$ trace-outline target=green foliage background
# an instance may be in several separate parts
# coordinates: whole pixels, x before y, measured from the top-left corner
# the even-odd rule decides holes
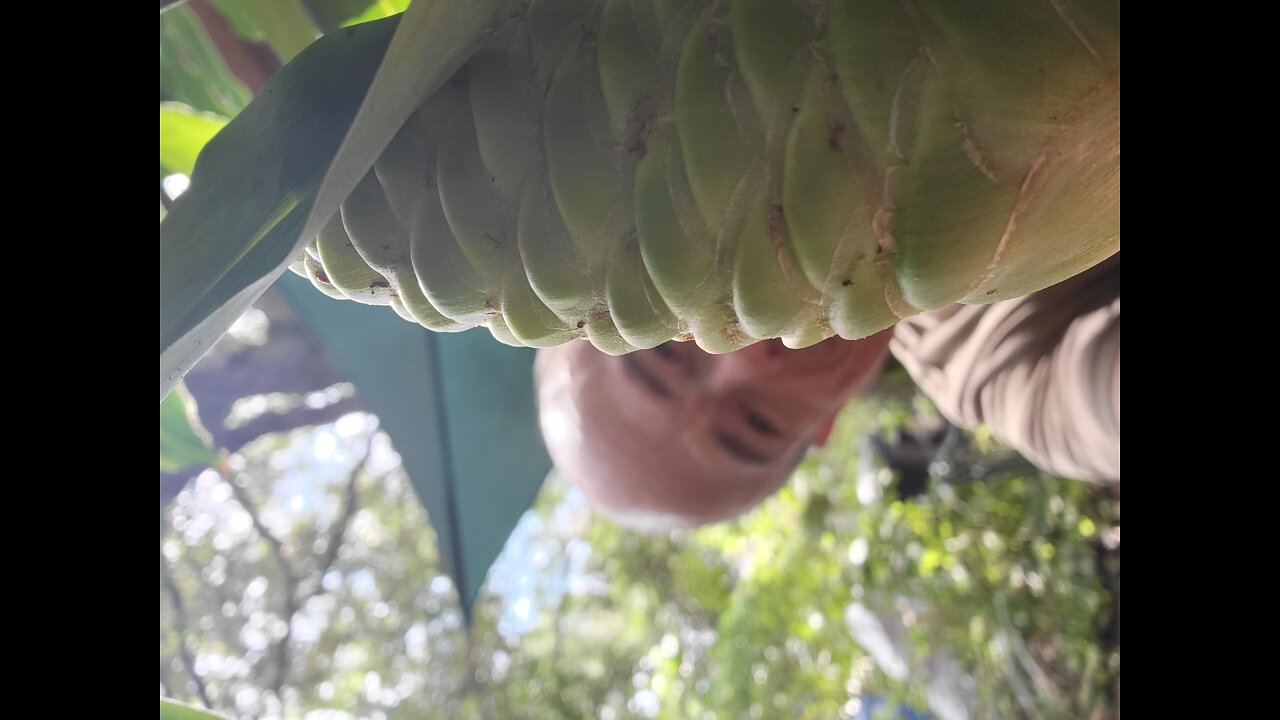
[[[1105,637],[1112,610],[1104,583],[1118,584],[1118,567],[1100,568],[1100,529],[1118,526],[1118,502],[1095,487],[1038,474],[1010,474],[957,487],[937,485],[925,496],[905,503],[892,497],[892,475],[859,457],[863,436],[928,416],[932,409],[921,395],[908,400],[882,396],[857,401],[846,410],[826,450],[813,453],[782,492],[737,522],[668,537],[647,537],[626,533],[598,517],[583,520],[579,536],[562,538],[565,547],[581,540],[592,550],[587,566],[602,579],[599,592],[565,596],[551,618],[524,636],[504,682],[499,716],[540,718],[649,716],[634,701],[634,689],[648,689],[660,702],[660,718],[849,717],[864,690],[905,700],[923,709],[923,660],[940,649],[954,656],[976,682],[979,717],[1106,717],[1117,711],[1119,652]],[[915,651],[910,678],[901,683],[881,672],[847,632],[846,613],[854,601],[905,617]],[[535,509],[552,523],[563,489],[553,484]],[[1009,455],[986,442],[988,460]]]

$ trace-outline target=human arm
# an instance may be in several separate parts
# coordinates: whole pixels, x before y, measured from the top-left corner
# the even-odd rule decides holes
[[[1120,262],[1118,254],[1089,271],[1026,297],[988,305],[955,305],[908,319],[898,324],[891,350],[949,420],[968,429],[983,424],[1038,466],[1061,476],[1093,481],[1118,482],[1120,470]]]

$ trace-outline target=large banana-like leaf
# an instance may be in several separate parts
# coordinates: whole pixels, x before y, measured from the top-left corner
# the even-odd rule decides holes
[[[400,17],[347,28],[321,39],[265,84],[254,102],[208,144],[197,162],[190,187],[161,224],[160,323],[161,398],[259,296],[336,211],[414,108],[465,61],[488,25],[497,21],[511,0],[468,2],[458,0],[419,1]]]
[[[305,279],[287,273],[275,287],[287,297],[300,317],[310,324],[337,368],[358,387],[361,401],[378,415],[380,427],[390,435],[436,533],[440,555],[457,588],[463,612],[468,618],[489,566],[499,554],[508,535],[534,499],[551,465],[537,427],[532,381],[533,351],[497,344],[484,332],[432,333],[376,306],[336,302],[316,292]]]
[[[206,145],[197,162],[188,191],[181,196],[160,226],[160,342],[161,397],[206,352],[246,307],[272,283],[304,234],[321,178],[347,131],[394,29],[394,22],[385,21],[352,28],[324,38],[264,85],[258,98]]]

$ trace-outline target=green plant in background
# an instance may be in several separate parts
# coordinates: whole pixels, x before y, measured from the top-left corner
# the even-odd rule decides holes
[[[868,694],[895,698],[923,709],[937,658],[947,655],[956,673],[971,680],[971,717],[1108,718],[1118,710],[1119,647],[1109,630],[1117,612],[1105,587],[1118,583],[1118,557],[1101,540],[1118,524],[1118,505],[1095,487],[1021,470],[958,486],[938,485],[909,502],[896,499],[893,475],[862,453],[863,438],[929,417],[928,401],[910,395],[864,398],[846,409],[826,449],[813,453],[781,492],[736,522],[667,537],[637,536],[589,514],[580,495],[551,484],[535,506],[533,531],[520,539],[532,557],[546,558],[531,583],[562,576],[577,578],[576,590],[530,592],[537,620],[506,636],[500,631],[524,596],[510,597],[508,588],[523,581],[508,577],[482,607],[474,637],[488,673],[487,708],[494,716],[520,718],[849,718]],[[865,609],[905,626],[909,647],[900,653],[904,673],[888,672],[852,634],[850,621]],[[980,462],[997,463],[1010,452],[990,443],[977,451]],[[501,558],[495,568],[509,575],[517,570]]]
[[[406,478],[371,416],[353,413],[336,423],[267,435],[232,453],[215,471],[201,474],[164,510],[161,540],[161,685],[167,695],[241,717],[300,717],[308,711],[331,708],[370,718],[378,713],[405,720],[456,717],[468,700],[469,665],[465,625],[455,589],[442,568],[436,538]],[[333,448],[327,462],[315,458],[317,444]]]
[[[160,403],[160,472],[165,473],[177,473],[196,467],[212,465],[217,461],[219,455],[208,445],[207,434],[201,430],[189,393],[181,385]]]

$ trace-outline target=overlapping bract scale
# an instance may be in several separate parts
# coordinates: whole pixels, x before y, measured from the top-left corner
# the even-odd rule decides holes
[[[499,29],[453,80],[413,115],[354,193],[293,268],[331,296],[390,306],[403,317],[442,332],[484,325],[504,343],[540,347],[585,337],[606,353],[619,354],[678,338],[721,353],[773,336],[797,348],[837,335],[852,339],[882,330],[904,317],[953,302],[989,302],[1032,292],[1091,267],[1119,249],[1119,19],[1109,2],[989,0],[971,3],[883,0],[743,0],[725,1],[540,0]]]

